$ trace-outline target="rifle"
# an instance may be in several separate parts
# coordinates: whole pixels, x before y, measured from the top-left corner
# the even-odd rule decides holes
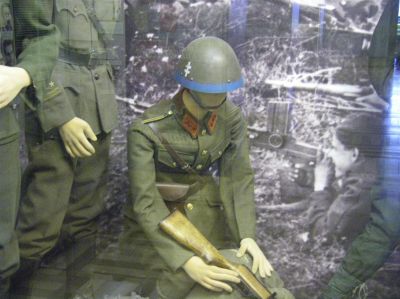
[[[159,224],[161,229],[183,246],[187,248],[203,259],[207,264],[211,264],[223,268],[232,270],[238,273],[243,286],[239,286],[240,290],[247,294],[249,293],[259,299],[270,299],[275,298],[275,293],[272,293],[264,287],[250,271],[246,266],[228,261],[204,236],[178,209],[172,213]]]

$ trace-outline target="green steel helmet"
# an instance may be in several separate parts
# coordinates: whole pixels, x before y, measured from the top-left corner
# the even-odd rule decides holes
[[[203,37],[193,41],[184,49],[175,74],[176,81],[182,86],[192,90],[204,93],[223,93],[232,91],[243,86],[244,82],[241,72],[241,68],[236,55],[230,45],[221,39],[216,37]]]

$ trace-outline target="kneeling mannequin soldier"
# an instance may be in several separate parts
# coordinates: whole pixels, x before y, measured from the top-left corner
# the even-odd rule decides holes
[[[244,261],[244,253],[252,258],[252,270],[260,275],[269,287],[278,293],[278,298],[292,298],[255,241],[255,214],[253,176],[246,133],[247,127],[242,111],[227,99],[227,93],[243,86],[240,66],[232,48],[223,40],[213,37],[204,37],[191,42],[183,52],[175,78],[182,88],[172,100],[164,100],[148,109],[141,118],[135,120],[128,133],[128,159],[131,198],[125,209],[126,221],[126,231],[121,241],[132,257],[132,261],[146,277],[141,283],[140,294],[154,298],[217,298],[226,296],[230,298],[241,298],[240,292],[233,291],[231,284],[240,282],[236,272],[207,264],[198,256],[182,247],[159,229],[159,223],[171,212],[157,189],[156,183],[177,183],[191,186],[180,208],[194,225],[216,248],[223,249],[240,247],[236,254]],[[175,152],[184,162],[184,167],[173,158],[160,138],[166,139]],[[214,168],[219,176],[213,176]]]

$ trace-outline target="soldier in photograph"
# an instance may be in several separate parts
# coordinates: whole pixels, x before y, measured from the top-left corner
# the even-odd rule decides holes
[[[311,203],[306,213],[308,223],[312,237],[326,238],[327,243],[335,238],[348,245],[364,228],[370,217],[372,194],[378,180],[378,159],[380,152],[379,146],[374,146],[374,138],[382,133],[382,118],[371,113],[355,113],[346,117],[335,130],[330,146],[319,159],[314,170],[314,191],[310,196]]]
[[[400,199],[398,185],[399,179],[397,170],[393,171],[394,163],[398,164],[398,159],[393,154],[396,150],[391,143],[384,145],[380,142],[385,134],[382,118],[369,114],[349,114],[338,127],[329,154],[335,166],[336,181],[333,186],[337,188],[337,197],[328,196],[329,189],[328,184],[323,184],[324,180],[323,170],[316,170],[316,175],[320,177],[317,184],[323,191],[317,191],[320,195],[314,197],[316,206],[320,208],[310,207],[314,211],[312,223],[315,230],[321,232],[324,237],[335,236],[345,241],[348,248],[344,259],[331,279],[320,298],[325,299],[340,299],[356,297],[358,289],[382,267],[400,241]]]
[[[134,121],[128,133],[128,159],[130,190],[130,199],[125,208],[125,231],[121,239],[121,247],[131,257],[142,277],[139,293],[152,298],[242,298],[242,294],[231,287],[241,281],[235,271],[207,264],[203,259],[180,245],[159,229],[159,223],[175,209],[182,211],[199,231],[218,249],[239,248],[238,252],[229,250],[231,258],[244,261],[248,258],[250,267],[279,298],[294,298],[283,286],[283,282],[273,269],[256,241],[256,221],[254,197],[253,172],[250,163],[246,121],[240,109],[227,99],[227,93],[243,86],[241,69],[233,49],[223,40],[213,37],[204,37],[193,41],[184,50],[179,62],[175,78],[182,88],[171,100],[164,100],[148,109],[140,118]],[[157,189],[157,183],[189,186],[187,192],[180,200],[167,201]]]
[[[53,0],[0,0],[1,9],[0,20],[1,27],[0,34],[1,41],[0,66],[0,298],[8,298],[8,293],[10,277],[17,269],[19,264],[19,253],[15,228],[18,208],[20,183],[19,136],[19,128],[17,114],[20,107],[17,96],[22,89],[27,88],[29,96],[24,97],[30,107],[40,112],[47,93],[52,90],[48,86],[51,73],[55,63],[58,49],[58,33],[52,21]]]
[[[121,16],[121,2],[117,0],[55,0],[54,20],[61,33],[61,40],[58,61],[53,72],[51,84],[59,93],[52,101],[52,106],[44,105],[45,122],[40,122],[37,114],[28,112],[25,117],[26,125],[26,139],[29,158],[29,163],[23,175],[21,208],[17,227],[22,263],[20,275],[28,274],[37,267],[46,254],[55,253],[85,238],[87,242],[94,242],[94,235],[97,229],[97,218],[103,212],[107,187],[107,169],[111,136],[111,132],[117,125],[117,107],[111,62],[115,58],[110,53],[110,42]]]

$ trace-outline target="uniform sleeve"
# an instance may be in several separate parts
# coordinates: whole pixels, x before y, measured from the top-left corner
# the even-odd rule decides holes
[[[130,190],[130,194],[133,204],[133,211],[136,219],[159,254],[170,268],[175,271],[185,263],[194,254],[181,246],[170,238],[160,230],[159,223],[170,214],[156,187],[156,177],[154,157],[154,143],[140,130],[136,130],[134,126],[130,131],[128,137],[128,161]]]
[[[13,0],[13,12],[15,16],[15,32],[16,38],[17,66],[26,70],[31,78],[32,84],[29,88],[34,96],[29,97],[30,106],[37,107],[44,99],[48,91],[48,85],[53,67],[54,67],[58,53],[59,33],[52,21],[53,13],[53,0]]]
[[[370,221],[363,232],[357,237],[351,245],[344,260],[338,270],[330,281],[327,290],[323,293],[323,298],[327,299],[336,298],[346,298],[351,292],[356,287],[371,277],[384,263],[389,256],[400,239],[400,223],[399,219],[400,211],[400,206],[399,191],[389,192],[386,191],[376,195],[373,203]]]
[[[345,237],[352,239],[362,231],[369,218],[371,203],[371,187],[372,182],[367,182],[360,178],[352,177],[346,178],[345,186],[342,191],[328,209],[326,217],[326,227],[327,233]]]
[[[335,236],[353,239],[363,228],[368,220],[370,211],[371,200],[370,191],[372,186],[367,182],[360,178],[356,177],[349,177],[345,179],[344,186],[336,196],[332,189],[315,192],[311,195],[311,205],[307,212],[307,218],[309,222],[310,229],[316,234],[322,235],[328,238]]]
[[[313,235],[321,234],[324,235],[326,234],[325,228],[326,218],[327,212],[334,198],[333,192],[330,188],[326,190],[318,191],[313,192],[310,196],[310,205],[305,214],[307,221],[309,230],[311,231]]]
[[[227,126],[231,131],[230,137],[231,141],[229,146],[222,157],[220,169],[220,191],[231,232],[237,242],[245,238],[251,238],[255,239],[256,235],[256,224],[254,194],[254,175],[251,166],[249,154],[249,146],[247,136],[247,125],[243,115],[237,106],[227,117],[231,124]],[[225,204],[233,200],[233,204]]]
[[[62,85],[52,81],[53,86],[51,91],[48,92],[39,106],[36,110],[37,115],[40,121],[41,126],[44,131],[47,132],[53,128],[57,128],[69,121],[73,119],[76,115]]]

